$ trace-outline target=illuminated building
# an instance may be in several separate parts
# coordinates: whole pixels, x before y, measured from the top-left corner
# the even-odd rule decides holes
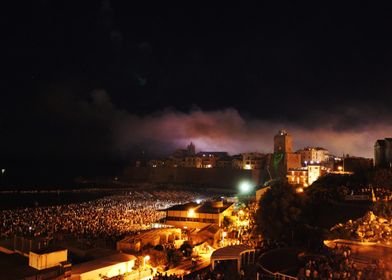
[[[330,171],[325,167],[318,164],[314,164],[312,165],[308,165],[304,167],[294,169],[290,169],[287,174],[287,179],[289,184],[299,187],[307,187],[314,183],[320,177],[324,175]]]
[[[194,228],[199,229],[203,228],[209,225],[214,224],[221,226],[223,220],[225,216],[230,216],[232,213],[234,207],[234,203],[225,202],[220,200],[221,201],[212,201],[206,202],[202,204],[193,203],[193,202],[181,205],[176,205],[167,209],[166,210],[166,224],[181,228],[194,229]]]
[[[329,154],[328,150],[325,149],[320,147],[307,147],[305,148],[297,151],[297,153],[301,155],[301,162],[306,164],[309,163],[313,164],[314,163],[321,163],[327,161],[329,158]]]
[[[53,250],[45,248],[45,249],[38,250],[34,250],[29,252],[29,266],[34,268],[38,270],[42,270],[58,266],[63,262],[67,262],[67,256],[68,252],[67,249],[61,249]]]
[[[309,165],[307,166],[308,176],[308,180],[307,185],[309,186],[315,182],[321,176],[325,174],[326,172],[323,173],[323,167],[319,165]]]
[[[215,168],[217,165],[217,161],[219,161],[221,159],[225,159],[229,157],[227,152],[199,152],[196,156],[200,159],[201,163],[200,167],[197,168]]]
[[[375,156],[374,161],[375,159],[374,164],[376,167],[387,168],[391,168],[392,166],[392,138],[384,138],[386,139],[381,139],[377,140],[374,146],[374,154]]]
[[[117,251],[128,253],[136,253],[142,250],[145,246],[149,245],[154,246],[159,245],[174,244],[175,240],[181,239],[181,229],[169,227],[170,228],[164,228],[152,229],[145,231],[143,231],[135,235],[130,235],[125,237],[121,240],[116,243],[116,247]]]
[[[243,162],[242,157],[243,159],[242,155],[234,155],[232,158],[232,168],[235,169],[243,169]]]
[[[265,157],[263,154],[254,152],[252,153],[243,153],[242,156],[242,168],[245,169],[250,170],[257,169],[261,169],[262,165],[262,161]]]
[[[285,178],[287,174],[288,170],[295,169],[302,167],[301,162],[301,155],[296,153],[292,153],[292,142],[293,144],[292,137],[284,130],[280,130],[276,136],[275,134],[274,141],[274,153],[270,159],[268,167],[269,171],[272,175],[273,178]]]
[[[300,167],[302,168],[293,169],[289,170],[287,176],[288,183],[292,185],[299,186],[308,186],[308,172],[306,167]]]
[[[185,158],[185,166],[183,167],[190,168],[201,168],[202,166],[202,161],[200,157],[194,156],[189,156]]]
[[[132,255],[118,253],[98,259],[86,262],[73,266],[71,279],[74,280],[102,279],[115,277],[122,275],[126,273],[137,272],[133,270],[135,263],[136,257]]]

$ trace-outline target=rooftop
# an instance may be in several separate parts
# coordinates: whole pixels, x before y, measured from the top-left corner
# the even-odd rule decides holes
[[[168,211],[168,210],[175,211],[187,211],[191,209],[193,209],[195,213],[220,213],[224,211],[232,205],[233,205],[233,203],[227,202],[223,202],[223,205],[220,207],[216,207],[211,201],[207,201],[202,204],[198,204],[194,202],[178,205],[173,206],[165,210]]]
[[[135,235],[129,235],[123,238],[120,242],[133,242],[136,240],[144,239],[148,239],[159,236],[162,234],[167,233],[171,233],[175,232],[179,234],[181,234],[181,229],[177,228],[160,228],[158,229],[152,229],[144,231],[139,234]]]
[[[35,249],[30,252],[32,252],[39,255],[44,254],[55,252],[67,250],[67,249],[60,247],[47,247],[49,248]]]
[[[249,246],[244,244],[239,244],[241,245],[236,245],[224,247],[216,250],[212,253],[211,258],[211,259],[226,258],[236,258],[243,252],[249,250],[253,250],[253,248]]]
[[[208,157],[206,156],[224,157],[228,157],[228,153],[226,152],[210,152],[205,151],[197,153],[197,156],[204,156]]]
[[[79,264],[76,265],[72,267],[72,273],[75,274],[80,274],[91,271],[96,270],[100,268],[108,267],[120,263],[127,262],[132,260],[136,260],[136,257],[132,255],[120,253],[117,253],[112,255]]]

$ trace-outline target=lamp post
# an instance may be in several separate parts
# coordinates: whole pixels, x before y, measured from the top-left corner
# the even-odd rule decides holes
[[[222,232],[222,246],[226,245],[224,243],[224,239],[227,235],[227,232],[223,231],[225,232]]]
[[[247,194],[251,192],[253,188],[253,186],[251,182],[248,181],[244,181],[240,183],[239,186],[240,193],[245,194]]]
[[[147,263],[150,259],[150,256],[148,255],[146,255],[143,259],[143,267],[144,269],[146,265],[146,261]]]

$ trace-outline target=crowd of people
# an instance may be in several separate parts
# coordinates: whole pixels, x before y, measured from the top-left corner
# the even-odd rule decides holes
[[[367,264],[362,264],[358,265],[353,259],[351,255],[351,251],[349,246],[337,246],[336,248],[328,250],[321,255],[312,258],[307,261],[304,267],[301,268],[297,276],[299,280],[318,279],[325,280],[342,279],[354,280],[369,279],[377,280],[382,279],[387,279],[387,271],[384,264],[381,260],[373,261],[373,263]]]
[[[157,222],[166,216],[164,211],[159,211],[177,204],[185,203],[190,201],[194,201],[199,195],[193,192],[183,191],[133,191],[123,195],[115,195],[92,201],[76,204],[72,204],[44,207],[17,209],[0,211],[0,238],[10,238],[14,236],[41,237],[55,238],[62,235],[71,235],[77,238],[93,239],[96,238],[119,238],[126,234],[146,229],[150,227],[152,223]]]
[[[182,279],[184,278],[180,276],[182,275],[171,274],[173,275],[167,275],[166,273],[162,273],[158,272],[154,277],[153,279],[156,280],[173,280]]]

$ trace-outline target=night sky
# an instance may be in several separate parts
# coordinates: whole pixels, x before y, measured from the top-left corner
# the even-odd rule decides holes
[[[225,150],[234,153],[249,151],[272,152],[272,137],[280,128],[285,128],[293,135],[296,149],[310,145],[324,147],[339,155],[345,153],[372,158],[374,140],[392,136],[392,13],[384,7],[332,6],[302,6],[296,3],[256,7],[199,7],[195,5],[184,8],[140,7],[125,1],[63,1],[36,1],[31,8],[10,7],[2,19],[3,75],[0,108],[0,164],[8,166],[48,167],[74,168],[81,172],[101,173],[102,168],[117,166],[131,161],[142,151],[152,156],[163,155],[194,140],[197,150]]]

